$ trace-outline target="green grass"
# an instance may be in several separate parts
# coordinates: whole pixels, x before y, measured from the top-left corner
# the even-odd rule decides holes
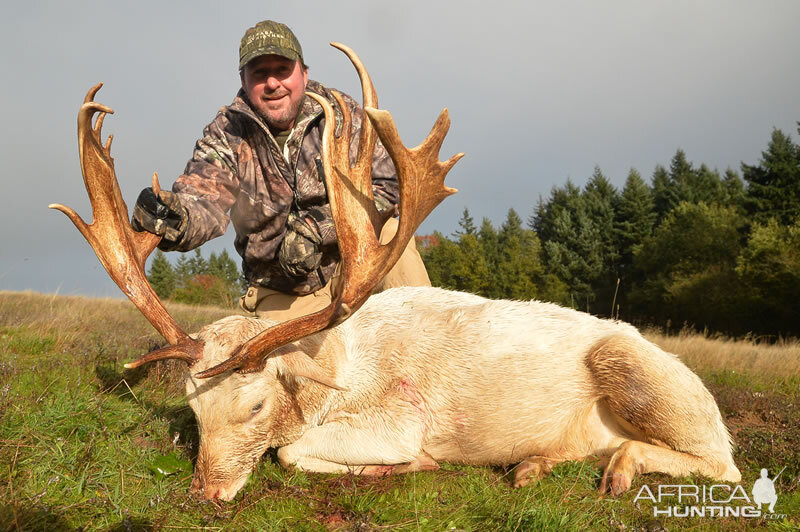
[[[675,479],[659,474],[635,478],[632,490],[618,498],[597,496],[600,470],[589,462],[563,463],[543,480],[518,490],[510,486],[511,471],[501,468],[444,465],[441,471],[378,478],[310,474],[280,469],[272,451],[268,452],[235,500],[227,504],[195,500],[188,493],[198,436],[193,416],[183,397],[182,365],[168,362],[135,371],[123,371],[122,364],[162,342],[149,325],[128,302],[0,292],[0,529],[45,530],[150,530],[200,529],[249,530],[607,530],[657,529],[650,504],[632,502],[642,484],[712,483],[699,477]],[[788,530],[800,527],[800,413],[800,384],[796,377],[704,369],[694,364],[716,398],[737,443],[736,461],[744,475],[742,484],[748,492],[763,466],[772,474],[786,466],[778,485],[778,511],[788,518],[773,522],[741,519],[661,518],[660,524],[670,529],[688,527],[698,530],[743,530],[759,527]],[[228,310],[175,306],[169,308],[187,331],[226,315]]]

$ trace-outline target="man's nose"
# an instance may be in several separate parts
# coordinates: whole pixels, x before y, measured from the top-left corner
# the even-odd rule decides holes
[[[280,87],[280,79],[279,81],[277,77],[271,75],[267,77],[266,83],[267,87],[270,91],[274,91]]]

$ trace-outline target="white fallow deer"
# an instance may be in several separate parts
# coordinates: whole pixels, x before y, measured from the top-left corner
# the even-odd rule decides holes
[[[515,465],[513,484],[520,487],[547,474],[560,461],[596,458],[606,467],[598,490],[618,494],[628,489],[636,473],[660,472],[672,475],[701,474],[720,481],[737,482],[741,477],[731,455],[731,441],[715,401],[699,378],[677,359],[643,338],[634,327],[542,302],[491,301],[474,295],[432,288],[394,288],[370,297],[371,291],[396,261],[419,224],[453,190],[443,185],[444,177],[462,154],[441,163],[437,156],[450,123],[444,110],[428,138],[414,150],[404,148],[388,112],[377,109],[377,97],[366,70],[352,51],[334,43],[351,58],[361,78],[365,112],[358,161],[352,169],[348,157],[350,118],[345,111],[341,138],[334,137],[335,115],[325,100],[324,169],[341,251],[343,274],[332,292],[336,295],[328,309],[280,324],[239,316],[230,316],[203,328],[193,339],[180,330],[145,279],[144,263],[160,237],[132,231],[116,179],[108,144],[100,146],[101,118],[112,110],[92,101],[99,85],[91,89],[79,114],[78,127],[82,170],[96,218],[89,226],[69,207],[51,205],[67,214],[91,244],[110,275],[171,345],[145,355],[126,367],[136,367],[155,360],[175,358],[188,363],[187,399],[196,416],[201,441],[191,489],[207,499],[233,499],[267,448],[277,448],[281,465],[316,472],[383,474],[437,469],[439,462],[492,465]],[[370,162],[376,130],[395,163],[401,190],[399,230],[392,243],[380,246],[374,229],[381,224],[371,198]],[[92,128],[92,115],[101,113]]]

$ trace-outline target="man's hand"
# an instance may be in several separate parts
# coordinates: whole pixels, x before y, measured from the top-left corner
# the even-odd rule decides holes
[[[305,277],[312,272],[317,270],[321,263],[323,254],[320,249],[323,241],[313,224],[298,216],[293,212],[289,214],[285,236],[278,253],[278,261],[281,268],[287,275],[297,278]]]
[[[151,187],[143,189],[134,206],[131,225],[135,231],[147,231],[162,236],[168,245],[174,245],[183,235],[188,225],[188,214],[181,204],[177,195],[171,191],[161,190],[157,196]]]

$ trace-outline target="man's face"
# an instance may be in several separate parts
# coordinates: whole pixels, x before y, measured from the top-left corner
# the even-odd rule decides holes
[[[241,74],[242,87],[246,94],[252,106],[271,128],[282,130],[287,130],[294,126],[294,122],[303,99],[304,93],[308,80],[308,69],[303,67],[301,62],[288,59],[278,55],[265,55],[255,58],[246,64]]]

